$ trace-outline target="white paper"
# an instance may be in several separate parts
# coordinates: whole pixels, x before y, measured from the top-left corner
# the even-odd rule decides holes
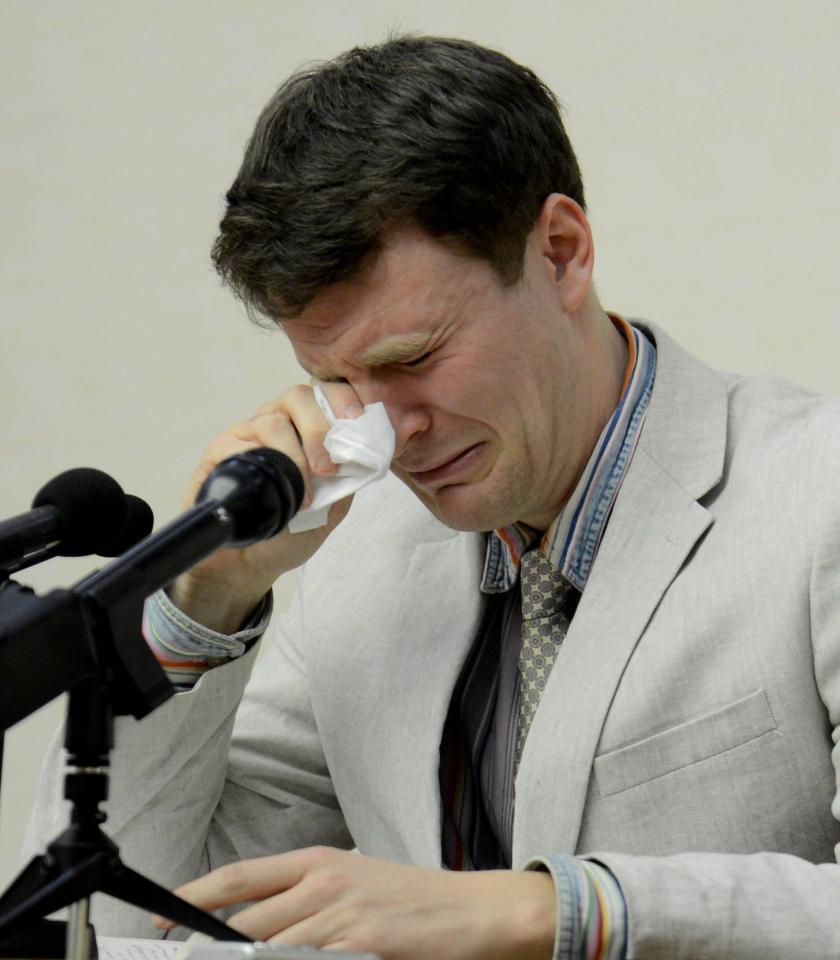
[[[318,403],[331,425],[324,442],[331,459],[339,468],[331,477],[312,477],[313,500],[307,508],[298,512],[288,525],[290,533],[297,533],[323,526],[327,521],[328,512],[331,505],[367,485],[383,478],[388,473],[395,448],[395,434],[384,405],[380,402],[366,405],[363,414],[355,419],[337,419],[319,385],[315,385],[313,392]]]
[[[97,936],[97,947],[100,960],[173,960],[183,946],[183,942],[166,940],[110,937]]]

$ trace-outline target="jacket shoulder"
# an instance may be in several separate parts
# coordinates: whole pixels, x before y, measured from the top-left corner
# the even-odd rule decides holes
[[[728,386],[728,421],[730,437],[728,445],[733,454],[736,444],[748,445],[753,455],[766,463],[767,468],[778,468],[783,475],[798,474],[806,485],[830,482],[835,486],[840,468],[840,397],[821,395],[774,377],[767,376],[731,377]]]

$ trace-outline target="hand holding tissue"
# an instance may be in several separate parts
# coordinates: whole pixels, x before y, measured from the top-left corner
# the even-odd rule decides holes
[[[328,477],[312,477],[313,498],[309,506],[298,512],[288,525],[289,532],[298,533],[317,528],[326,524],[330,505],[356,492],[363,487],[384,477],[388,472],[395,449],[395,432],[389,420],[384,404],[380,402],[366,405],[363,414],[355,419],[337,419],[319,385],[315,385],[312,392],[331,426],[324,440],[324,444],[333,462],[338,465],[337,472]]]

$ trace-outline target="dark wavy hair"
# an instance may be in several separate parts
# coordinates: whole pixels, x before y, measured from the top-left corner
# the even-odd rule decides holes
[[[297,315],[325,286],[357,277],[382,243],[384,231],[410,224],[490,264],[504,285],[514,284],[521,275],[526,240],[547,194],[558,191],[585,205],[581,174],[554,96],[533,72],[500,53],[461,39],[405,36],[370,47],[356,47],[333,60],[296,73],[281,86],[261,113],[234,184],[226,194],[227,206],[211,256],[219,275],[247,305],[251,317],[275,322]]]

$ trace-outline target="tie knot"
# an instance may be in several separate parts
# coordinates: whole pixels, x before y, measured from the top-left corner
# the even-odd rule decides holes
[[[521,561],[520,576],[523,620],[529,620],[553,615],[561,609],[572,587],[570,583],[542,552],[538,547],[524,553]]]

